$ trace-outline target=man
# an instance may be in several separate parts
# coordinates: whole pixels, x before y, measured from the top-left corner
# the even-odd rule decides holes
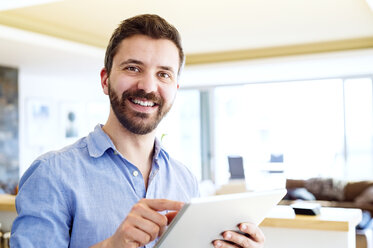
[[[109,96],[111,105],[109,116],[105,126],[97,125],[94,131],[74,144],[59,151],[47,153],[36,160],[21,179],[16,204],[18,216],[13,225],[10,247],[121,247],[125,248],[152,247],[185,201],[198,196],[198,183],[188,169],[170,157],[155,137],[155,128],[171,107],[179,87],[178,80],[180,71],[184,61],[184,56],[178,31],[163,19],[155,15],[142,15],[125,20],[115,31],[106,50],[105,67],[101,72],[101,83],[104,93]],[[250,223],[239,224],[240,229],[245,235],[230,231],[223,232],[222,240],[213,241],[216,247],[262,247],[264,237],[260,230]]]

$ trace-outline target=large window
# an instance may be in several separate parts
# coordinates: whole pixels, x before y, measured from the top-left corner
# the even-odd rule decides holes
[[[172,155],[189,166],[199,179],[210,177],[218,184],[224,184],[229,180],[228,165],[228,156],[238,155],[243,157],[245,167],[267,165],[282,166],[288,178],[332,177],[353,180],[373,178],[373,123],[372,78],[333,79],[253,84],[212,87],[208,90],[180,90],[172,110],[160,126],[158,136],[164,134],[163,143]],[[208,167],[209,173],[201,166]],[[210,161],[206,162],[207,157]]]
[[[215,119],[216,173],[217,183],[224,183],[227,179],[228,164],[226,159],[230,155],[239,155],[244,157],[245,167],[264,165],[271,162],[273,157],[280,157],[287,177],[300,178],[307,178],[316,176],[333,177],[355,180],[373,178],[372,115],[372,82],[370,78],[344,80],[340,79],[279,83],[251,84],[240,86],[218,87],[215,91]]]
[[[346,149],[345,156],[346,166],[344,171],[345,173],[345,177],[351,179],[373,179],[373,124],[372,117],[373,119],[372,84],[372,80],[369,78],[359,78],[357,79],[349,79],[344,81],[345,103],[345,143]]]
[[[160,124],[157,130],[157,137],[162,140],[162,143],[171,156],[185,164],[197,177],[200,181],[202,176],[201,161],[201,138],[200,102],[200,92],[197,90],[179,90],[179,91],[172,108],[165,118]]]

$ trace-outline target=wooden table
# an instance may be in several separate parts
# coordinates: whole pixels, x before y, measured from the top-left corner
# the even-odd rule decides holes
[[[362,213],[360,209],[330,208],[322,208],[320,215],[316,216],[295,215],[290,206],[277,206],[260,225],[266,237],[265,248],[339,248],[356,248],[356,239],[355,226],[361,221]]]
[[[16,211],[15,204],[15,196],[13,195],[4,194],[0,194],[0,211]]]
[[[11,226],[13,222],[17,215],[15,205],[15,196],[13,195],[4,194],[0,194],[0,218],[1,228],[3,232],[6,232],[11,230]]]

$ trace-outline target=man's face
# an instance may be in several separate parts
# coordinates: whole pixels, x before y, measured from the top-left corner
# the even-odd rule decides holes
[[[170,109],[175,98],[178,86],[177,79],[179,64],[179,59],[178,50],[176,46],[172,41],[164,39],[153,39],[143,35],[136,35],[129,38],[124,39],[119,46],[116,54],[113,59],[113,64],[110,75],[107,79],[107,93],[110,99],[112,109],[119,122],[127,129],[133,133],[138,134],[146,134],[152,132]]]

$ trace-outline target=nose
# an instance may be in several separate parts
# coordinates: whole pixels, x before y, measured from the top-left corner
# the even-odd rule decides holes
[[[138,89],[142,89],[143,90],[147,93],[154,92],[157,90],[157,78],[153,75],[150,73],[145,73],[144,76],[139,79],[138,85]]]

